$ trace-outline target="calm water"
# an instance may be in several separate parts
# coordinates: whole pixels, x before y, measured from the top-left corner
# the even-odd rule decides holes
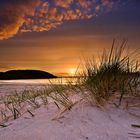
[[[18,92],[20,92],[26,89],[26,90],[30,90],[30,89],[34,90],[46,88],[49,84],[66,84],[70,81],[72,81],[74,83],[76,79],[77,78],[58,78],[54,79],[39,79],[23,80],[0,80],[0,96],[2,95],[6,95],[15,93],[15,91]]]
[[[13,84],[11,85],[16,84],[34,84],[32,85],[37,84],[43,84],[44,85],[53,83],[54,84],[66,84],[67,83],[69,79],[73,79],[71,78],[55,78],[53,79],[35,79],[21,80],[0,80],[0,85],[1,85],[5,84],[3,85],[7,84],[5,85]]]

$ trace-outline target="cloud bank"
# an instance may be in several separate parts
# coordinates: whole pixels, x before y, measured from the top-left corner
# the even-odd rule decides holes
[[[66,21],[72,20],[76,20],[89,19],[96,17],[99,14],[106,12],[111,11],[113,6],[117,4],[118,3],[114,0],[50,0],[17,0],[0,0],[0,40],[7,39],[14,36],[19,33],[26,32],[30,32],[37,31],[35,32],[47,31],[60,25]]]

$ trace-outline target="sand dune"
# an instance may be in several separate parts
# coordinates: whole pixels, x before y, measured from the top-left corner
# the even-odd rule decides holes
[[[53,116],[59,111],[57,107],[53,104],[50,104],[46,107],[42,107],[34,111],[35,117],[32,118],[27,112],[25,115],[20,118],[14,121],[10,122],[8,122],[9,126],[5,128],[1,128],[0,131],[0,140],[10,140],[8,139],[15,140],[70,140],[132,140],[136,139],[132,136],[140,136],[140,129],[138,128],[134,128],[130,125],[132,124],[136,124],[140,123],[140,117],[133,115],[132,114],[131,110],[126,110],[121,108],[117,108],[110,104],[103,110],[99,108],[91,106],[85,103],[81,102],[80,102],[71,109],[73,110],[64,112],[57,120],[52,120]],[[134,113],[139,112],[139,110],[138,110]]]

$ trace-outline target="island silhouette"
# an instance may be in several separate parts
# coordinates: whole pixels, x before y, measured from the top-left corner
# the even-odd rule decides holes
[[[54,75],[45,71],[37,70],[11,70],[4,72],[0,72],[0,80],[12,80],[27,79],[45,79],[56,78],[58,77]]]

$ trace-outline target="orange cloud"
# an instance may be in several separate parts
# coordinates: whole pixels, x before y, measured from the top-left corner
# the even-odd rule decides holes
[[[92,5],[95,1],[96,0],[78,0],[79,3],[82,7],[87,8]]]
[[[113,4],[112,0],[60,0],[55,0],[51,1],[54,3],[50,3],[46,1],[40,0],[27,0],[21,1],[23,0],[18,0],[18,2],[14,0],[7,0],[5,1],[9,1],[0,7],[0,40],[5,39],[12,37],[20,32],[28,32],[37,31],[35,32],[47,31],[60,25],[64,22],[70,20],[89,19],[95,17],[98,13],[102,11],[104,12],[109,10],[112,9]]]
[[[0,27],[0,40],[5,39],[6,39],[13,36],[17,34],[21,26],[22,26],[26,19],[26,15],[31,16],[35,15],[34,14],[34,7],[39,4],[39,0],[26,0],[23,2],[20,0],[19,1],[15,3],[15,2],[12,3],[8,2],[2,6],[0,6],[0,22],[1,20]]]
[[[67,8],[71,5],[69,4],[72,4],[74,0],[55,0],[56,5],[64,8]]]

